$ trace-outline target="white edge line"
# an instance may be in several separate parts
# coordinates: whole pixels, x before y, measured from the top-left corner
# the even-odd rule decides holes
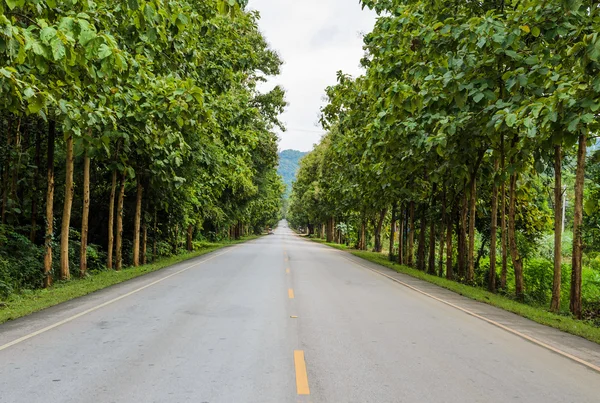
[[[366,269],[383,276],[412,290],[438,301],[486,322],[533,343],[580,364],[599,373],[600,371],[600,367],[594,364],[584,360],[541,341],[502,324],[480,315],[447,301],[425,292],[411,285],[393,277],[380,271],[361,264],[346,256],[342,256],[344,259],[349,261],[355,265]],[[348,253],[344,251],[329,247],[326,245],[315,243],[340,252],[342,255]]]
[[[225,251],[212,256],[187,267],[176,272],[168,275],[127,293],[89,309],[67,318],[48,326],[26,335],[0,346],[0,351],[4,350],[8,348],[41,334],[65,324],[90,313],[100,309],[120,300],[130,296],[159,283],[165,280],[189,270],[206,262],[229,252],[237,245],[234,246]]]

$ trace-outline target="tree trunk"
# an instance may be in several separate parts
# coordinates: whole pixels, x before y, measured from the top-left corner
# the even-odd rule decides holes
[[[476,209],[476,170],[472,176],[470,188],[469,224],[468,235],[469,239],[468,246],[468,261],[467,282],[472,283],[474,280],[474,260],[475,238],[475,231]]]
[[[425,244],[427,224],[426,213],[424,205],[421,210],[420,227],[419,237],[418,241],[417,262],[417,269],[422,271],[426,271],[425,252]]]
[[[561,278],[562,246],[562,222],[563,218],[562,213],[562,150],[560,145],[555,146],[554,163],[555,178],[554,199],[554,272],[552,294],[550,309],[553,312],[558,312],[560,308]]]
[[[71,134],[66,140],[66,168],[65,191],[63,214],[62,218],[61,237],[61,255],[60,278],[65,280],[70,278],[69,263],[69,236],[71,212],[74,190],[73,176],[74,166],[73,143],[73,136]]]
[[[436,275],[436,270],[435,259],[436,251],[435,244],[436,240],[435,227],[435,219],[432,218],[430,221],[429,242],[429,250],[428,269],[428,273],[432,275]],[[434,183],[432,191],[432,201],[431,205],[433,206],[435,205],[437,189],[437,184]]]
[[[154,212],[154,216],[153,237],[153,252],[152,261],[155,262],[157,257],[157,241],[158,237],[157,226],[157,210],[155,206]]]
[[[500,221],[501,225],[501,246],[502,262],[500,283],[500,287],[504,290],[506,289],[507,273],[507,262],[508,258],[507,243],[506,211],[506,187],[504,178],[503,177],[500,191],[501,195],[501,217]],[[503,175],[505,168],[504,135],[501,135],[501,172]]]
[[[188,225],[187,234],[187,248],[188,252],[189,252],[193,251],[193,232],[194,226],[191,224]]]
[[[126,175],[126,171],[123,171],[120,179],[119,194],[117,202],[116,232],[115,247],[116,259],[115,266],[115,270],[119,271],[122,267],[122,248],[123,226],[124,204],[125,191]]]
[[[84,157],[83,187],[83,199],[82,222],[81,238],[80,261],[80,277],[84,277],[87,270],[87,251],[88,229],[88,225],[90,202],[90,158],[86,150]]]
[[[18,206],[19,200],[17,193],[18,178],[21,161],[22,148],[21,127],[22,120],[23,119],[19,118],[17,127],[15,133],[15,142],[14,146],[17,159],[13,164],[11,178],[11,189],[10,193],[11,207],[15,207]],[[13,212],[14,215],[14,209]]]
[[[446,216],[446,189],[445,186],[442,195],[442,214],[440,230],[439,235],[439,252],[438,273],[438,277],[443,277],[444,257],[445,236]]]
[[[414,265],[414,227],[415,229],[414,222],[414,215],[415,203],[411,200],[409,208],[409,218],[408,239],[407,252],[408,266],[413,267]]]
[[[389,243],[389,260],[392,261],[394,260],[394,249],[395,239],[396,211],[396,203],[394,203],[392,207],[391,218],[390,232]]]
[[[366,250],[366,224],[364,218],[361,224],[360,235],[359,234],[360,239],[359,244],[359,250]]]
[[[399,225],[398,228],[398,264],[406,264],[405,259],[404,236],[404,230],[405,225],[404,225],[406,213],[403,208],[403,204],[401,202],[399,212],[400,216],[396,218]]]
[[[452,226],[451,219],[448,220],[446,227],[446,278],[450,280],[454,280],[453,265],[453,261],[452,238]]]
[[[52,245],[54,228],[53,224],[54,218],[53,214],[54,192],[54,152],[56,129],[56,123],[52,120],[49,122],[47,146],[47,181],[46,204],[46,226],[44,246],[45,246],[44,265],[44,287],[47,288],[52,285]]]
[[[107,268],[112,270],[113,266],[113,258],[114,236],[114,223],[115,201],[116,195],[117,175],[117,171],[113,170],[112,174],[111,191],[109,200],[108,223],[108,234],[107,257]]]
[[[12,120],[9,116],[8,120],[7,135],[7,141],[6,148],[7,154],[5,164],[3,170],[2,198],[1,221],[2,225],[6,223],[6,217],[8,205],[8,201],[10,176],[10,171],[12,164],[12,138],[11,134],[12,128]]]
[[[467,224],[467,212],[468,208],[467,195],[466,188],[463,192],[460,214],[460,221],[458,239],[458,274],[460,278],[464,278],[466,269],[466,258]]]
[[[570,303],[570,310],[575,317],[580,319],[582,315],[582,301],[581,297],[582,277],[582,263],[583,245],[582,232],[584,184],[586,149],[587,138],[586,134],[580,134],[579,139],[575,185],[575,193],[573,231],[572,273],[571,278]]]
[[[31,209],[31,223],[30,240],[33,244],[35,242],[37,233],[37,225],[38,205],[39,201],[40,179],[41,151],[41,135],[42,125],[40,124],[36,133],[36,137],[35,142],[36,142],[35,151],[35,164],[33,184],[33,191]]]
[[[327,220],[326,225],[326,242],[330,243],[333,242],[333,235],[334,225],[333,221],[334,221],[333,217],[329,217]]]
[[[141,257],[141,264],[144,265],[147,263],[147,225],[145,221],[145,219],[142,225],[142,236]]]
[[[490,263],[488,277],[488,289],[492,292],[496,292],[496,255],[497,233],[497,219],[498,201],[497,199],[498,189],[495,178],[493,177],[491,200],[491,218],[490,241]],[[496,158],[494,165],[494,172],[498,171],[499,162]]]
[[[510,178],[509,201],[508,237],[510,247],[510,251],[515,274],[515,290],[517,299],[522,300],[524,296],[523,271],[523,264],[517,248],[516,237],[516,192],[517,174],[513,173]]]
[[[379,220],[378,220],[374,229],[374,243],[375,243],[374,247],[374,251],[380,253],[382,250],[381,232],[382,228],[383,222],[387,213],[387,209],[382,209],[380,213],[380,215]]]
[[[139,266],[140,238],[141,219],[142,211],[142,202],[143,188],[140,175],[138,173],[137,178],[136,207],[135,212],[134,223],[133,246],[133,266],[135,267]]]

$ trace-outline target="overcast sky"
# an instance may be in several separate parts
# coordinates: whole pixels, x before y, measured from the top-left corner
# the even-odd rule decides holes
[[[319,111],[322,106],[325,88],[336,83],[336,71],[341,70],[348,74],[357,75],[361,73],[359,62],[363,55],[362,44],[362,34],[372,31],[375,20],[375,15],[368,10],[362,10],[358,0],[250,0],[249,7],[261,12],[260,28],[273,49],[279,53],[283,60],[282,74],[271,81],[270,86],[278,84],[284,87],[289,105],[282,118],[288,130],[280,135],[280,150],[295,149],[308,152],[319,139],[323,133],[318,123]]]

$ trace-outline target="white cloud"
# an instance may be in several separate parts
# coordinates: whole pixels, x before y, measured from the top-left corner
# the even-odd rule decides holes
[[[280,149],[296,149],[307,152],[322,136],[321,128],[317,125],[325,88],[336,83],[336,73],[340,70],[356,76],[362,72],[359,66],[360,59],[363,55],[361,34],[371,31],[375,21],[375,15],[367,10],[363,11],[357,0],[250,0],[249,7],[259,11],[261,15],[259,27],[274,50],[278,52],[284,61],[281,75],[271,80],[268,85],[282,85],[286,91],[286,98],[289,105],[282,119],[286,124],[288,131],[281,134]]]

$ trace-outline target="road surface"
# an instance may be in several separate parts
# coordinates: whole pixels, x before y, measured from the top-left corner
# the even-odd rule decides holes
[[[225,249],[11,323],[0,326],[0,402],[47,403],[193,402],[197,403],[374,402],[514,402],[600,402],[600,374],[580,364],[394,282],[345,259],[342,252],[299,238],[282,223],[273,235]]]

